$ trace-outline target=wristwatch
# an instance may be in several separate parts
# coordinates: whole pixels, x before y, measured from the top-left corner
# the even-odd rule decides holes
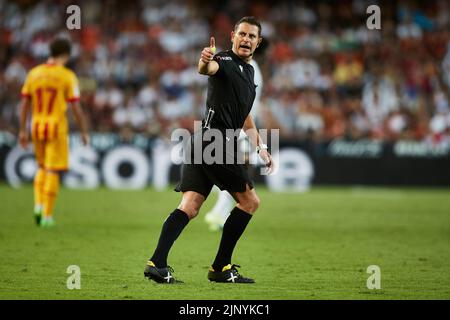
[[[261,144],[256,147],[256,152],[259,154],[260,151],[264,149],[265,150],[269,149],[267,148],[269,147],[265,144]]]

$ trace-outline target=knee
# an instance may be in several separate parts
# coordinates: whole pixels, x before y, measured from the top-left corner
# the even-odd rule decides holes
[[[183,197],[177,209],[181,210],[186,213],[188,217],[190,220],[196,217],[197,216],[202,205],[206,198],[202,195],[196,192],[190,191],[186,191],[188,192],[183,193]]]
[[[190,220],[191,220],[197,216],[201,207],[202,203],[203,202],[195,201],[184,202],[184,201],[178,206],[178,210],[179,209],[186,213]]]
[[[243,203],[240,203],[241,206],[244,211],[251,214],[254,214],[259,207],[260,203],[260,199],[255,195]]]

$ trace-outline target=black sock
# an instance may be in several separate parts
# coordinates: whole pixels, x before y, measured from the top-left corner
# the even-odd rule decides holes
[[[170,250],[173,244],[189,221],[189,218],[187,214],[181,210],[175,209],[168,217],[164,222],[158,243],[157,247],[153,255],[150,259],[158,268],[167,267],[167,258]]]
[[[223,267],[231,263],[231,259],[233,251],[237,242],[244,231],[246,227],[252,216],[252,215],[242,210],[237,207],[235,207],[231,212],[229,216],[224,225],[223,230],[222,236],[219,248],[214,262],[212,266],[215,271],[222,271]]]

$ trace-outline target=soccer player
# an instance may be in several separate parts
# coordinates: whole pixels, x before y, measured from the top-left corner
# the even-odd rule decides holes
[[[208,273],[208,279],[215,282],[234,283],[254,283],[253,279],[240,275],[235,264],[231,263],[232,254],[236,244],[259,205],[259,200],[244,164],[226,164],[201,162],[201,164],[183,163],[181,180],[175,190],[183,193],[179,206],[168,217],[164,222],[157,246],[144,271],[145,277],[160,283],[175,283],[180,282],[173,277],[173,270],[167,263],[168,254],[174,242],[191,219],[195,218],[214,185],[229,192],[237,202],[237,206],[232,210],[224,226],[221,240],[216,257]],[[203,49],[198,66],[198,73],[209,76],[205,118],[202,122],[202,133],[215,128],[225,135],[226,141],[236,142],[237,138],[226,136],[226,129],[244,129],[270,172],[273,168],[272,158],[257,132],[253,119],[249,114],[255,98],[254,70],[250,63],[254,52],[262,40],[260,23],[254,17],[245,17],[237,22],[231,34],[232,49],[215,54],[215,39],[211,37],[210,46]],[[199,135],[194,133],[191,140],[192,144]]]
[[[59,189],[60,172],[68,170],[68,136],[69,128],[66,115],[67,105],[72,109],[75,119],[81,130],[81,138],[84,145],[89,143],[88,131],[85,116],[79,104],[80,96],[77,77],[72,71],[65,67],[70,57],[71,45],[67,39],[55,39],[50,45],[50,56],[45,64],[38,65],[29,72],[21,91],[22,98],[21,103],[19,141],[22,147],[26,148],[29,142],[29,133],[27,129],[27,118],[31,112],[31,138],[38,167],[34,180],[34,214],[36,223],[43,227],[50,227],[54,225],[53,210]]]
[[[224,225],[234,204],[234,200],[232,196],[226,191],[220,191],[219,189],[217,201],[211,210],[205,216],[205,221],[208,225],[211,231],[217,231],[223,228]],[[254,69],[254,83],[257,87],[256,88],[256,96],[250,113],[256,123],[257,123],[258,112],[262,90],[263,84],[263,80],[261,71],[258,64],[253,58],[250,62]],[[244,132],[242,131],[238,141],[243,150],[244,149],[247,150],[248,138]]]

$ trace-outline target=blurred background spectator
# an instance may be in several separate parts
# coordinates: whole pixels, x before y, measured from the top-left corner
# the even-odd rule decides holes
[[[279,128],[284,139],[323,141],[338,138],[356,139],[367,138],[395,141],[399,139],[411,139],[435,144],[450,143],[450,6],[447,0],[413,1],[374,1],[346,0],[333,2],[291,1],[264,1],[140,0],[118,1],[21,0],[13,1],[0,0],[0,129],[17,134],[19,91],[28,70],[46,59],[49,41],[56,36],[70,37],[73,44],[73,58],[69,66],[79,75],[82,92],[82,103],[89,115],[92,131],[139,133],[150,136],[169,136],[172,129],[182,127],[193,130],[193,120],[203,116],[207,78],[197,74],[196,68],[201,50],[208,45],[210,35],[215,35],[219,51],[230,49],[230,35],[234,22],[244,15],[254,15],[262,21],[266,50],[255,57],[259,64],[265,81],[258,122],[261,128]],[[82,29],[69,31],[65,28],[66,8],[73,3],[79,5],[82,13]],[[366,7],[377,3],[381,8],[381,30],[368,30],[366,26]]]

